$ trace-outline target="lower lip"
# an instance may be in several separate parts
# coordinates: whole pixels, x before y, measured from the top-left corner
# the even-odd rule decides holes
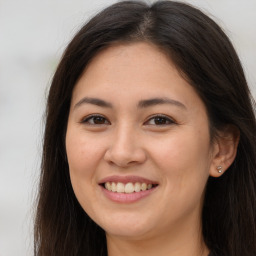
[[[153,192],[154,192],[157,187],[152,188],[148,190],[138,192],[128,193],[119,193],[110,191],[101,186],[101,188],[105,196],[112,201],[120,203],[131,203],[136,202],[148,196]]]

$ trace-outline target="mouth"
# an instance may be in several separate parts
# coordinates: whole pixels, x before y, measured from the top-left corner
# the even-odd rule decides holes
[[[158,184],[147,183],[143,182],[144,183],[139,182],[131,183],[133,182],[128,182],[128,183],[108,181],[109,182],[101,183],[100,185],[109,191],[119,193],[124,193],[128,194],[133,193],[140,193],[138,192],[149,190],[158,186]]]
[[[104,194],[111,200],[115,202],[124,203],[131,203],[139,200],[151,194],[159,185],[158,183],[141,177],[133,176],[112,176],[102,180],[99,184],[101,187]]]

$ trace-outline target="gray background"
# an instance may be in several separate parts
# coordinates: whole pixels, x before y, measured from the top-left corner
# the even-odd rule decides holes
[[[85,20],[107,5],[117,1],[97,0],[92,1],[86,0],[46,0],[42,1],[36,0],[0,0],[0,256],[18,256],[32,255],[33,242],[32,238],[33,230],[33,217],[34,203],[39,174],[43,126],[43,115],[46,97],[52,76],[62,52],[73,35]],[[255,98],[256,94],[256,0],[193,0],[185,1],[200,7],[214,18],[225,30],[234,44],[242,61],[249,84],[252,89]]]

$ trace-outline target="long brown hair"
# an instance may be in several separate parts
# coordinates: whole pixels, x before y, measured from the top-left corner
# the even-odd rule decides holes
[[[207,184],[202,216],[203,236],[206,244],[213,253],[224,256],[249,256],[256,255],[256,138],[255,103],[250,94],[239,59],[232,45],[226,35],[214,21],[197,9],[186,4],[170,1],[162,1],[149,5],[142,2],[132,1],[123,1],[106,8],[83,26],[70,43],[65,51],[54,76],[49,93],[46,112],[46,120],[41,171],[41,176],[35,225],[35,232],[34,255],[39,256],[70,256],[85,255],[92,256],[107,255],[105,232],[91,220],[78,203],[71,186],[68,163],[66,159],[65,140],[66,129],[72,92],[75,85],[88,63],[99,51],[116,42],[148,41],[158,46],[170,57],[182,74],[195,89],[204,102],[208,112],[212,137],[227,124],[233,124],[240,132],[240,139],[236,159],[223,176],[217,179],[210,177]]]

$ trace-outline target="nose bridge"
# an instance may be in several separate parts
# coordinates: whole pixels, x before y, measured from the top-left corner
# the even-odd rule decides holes
[[[114,139],[113,143],[115,147],[120,148],[120,150],[130,151],[135,145],[134,146],[135,142],[134,140],[136,137],[136,129],[131,125],[124,123],[125,124],[120,124],[115,131],[114,135]]]
[[[113,136],[109,147],[106,153],[106,160],[123,167],[133,165],[131,164],[141,163],[145,160],[146,156],[142,146],[139,132],[137,128],[130,124],[126,123],[121,124],[117,125],[113,132]]]

